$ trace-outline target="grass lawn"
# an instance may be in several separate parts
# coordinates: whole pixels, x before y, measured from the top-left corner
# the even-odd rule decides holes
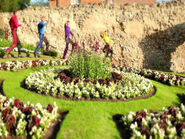
[[[131,111],[137,111],[143,109],[150,109],[159,110],[163,107],[166,107],[172,105],[179,105],[180,103],[179,99],[177,95],[185,91],[185,87],[181,87],[169,86],[163,84],[155,81],[152,81],[155,86],[157,90],[156,94],[150,98],[141,100],[126,102],[109,102],[103,101],[105,102],[89,101],[74,101],[64,100],[48,97],[47,97],[32,93],[31,92],[20,87],[20,83],[32,72],[38,71],[47,67],[40,67],[42,68],[29,69],[18,72],[0,71],[0,79],[4,79],[3,89],[6,96],[18,98],[24,102],[29,101],[33,103],[40,103],[44,105],[51,103],[56,102],[60,109],[64,110],[68,110],[69,112],[66,117],[61,126],[60,130],[57,135],[58,139],[64,138],[62,139],[97,139],[121,138],[121,137],[112,118],[115,114],[125,114]],[[28,60],[27,59],[20,59],[22,60]],[[1,62],[5,60],[0,60]]]

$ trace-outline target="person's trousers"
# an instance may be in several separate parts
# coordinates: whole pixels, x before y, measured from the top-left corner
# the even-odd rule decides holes
[[[12,31],[13,39],[13,44],[7,49],[7,53],[11,52],[17,44],[18,49],[18,53],[20,56],[21,52],[21,45],[20,47],[21,44],[19,39],[17,35],[17,29],[13,29]]]
[[[49,47],[49,42],[45,36],[43,35],[45,34],[40,34],[40,40],[39,44],[36,49],[34,53],[36,56],[39,50],[42,46],[43,42],[44,41],[46,45],[46,50],[48,53]]]
[[[73,45],[72,46],[72,52],[74,48],[73,49],[74,45],[74,44],[72,40],[68,37],[67,36],[65,40],[66,42],[66,48],[65,48],[63,57],[65,60],[67,53],[69,44]]]

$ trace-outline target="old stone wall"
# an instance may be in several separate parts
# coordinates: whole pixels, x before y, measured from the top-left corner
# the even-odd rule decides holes
[[[104,43],[100,36],[101,32],[107,30],[109,35],[116,43],[112,45],[114,52],[113,61],[118,64],[124,65],[137,68],[148,68],[162,70],[172,70],[176,72],[185,72],[185,67],[181,61],[185,61],[184,56],[179,55],[179,51],[184,51],[184,47],[181,46],[185,41],[185,0],[174,0],[176,1],[151,4],[129,4],[121,6],[115,6],[100,4],[73,6],[66,8],[42,8],[44,7],[30,8],[19,12],[19,22],[23,27],[18,29],[18,34],[22,42],[34,44],[36,46],[39,40],[37,30],[37,25],[39,22],[41,17],[44,16],[49,19],[49,23],[46,29],[46,35],[52,45],[56,46],[61,56],[65,47],[64,36],[64,24],[67,20],[71,20],[71,28],[75,36],[76,41],[79,43],[85,40],[87,45],[88,41],[99,42],[103,49]],[[9,31],[9,35],[8,39],[12,39],[8,22],[11,16],[11,13],[1,13],[0,15],[3,19],[4,23],[4,29]],[[178,64],[174,64],[174,61],[178,61]],[[174,59],[178,58],[178,60]]]

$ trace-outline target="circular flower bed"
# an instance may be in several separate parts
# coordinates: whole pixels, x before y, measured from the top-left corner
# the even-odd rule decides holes
[[[9,61],[0,63],[0,70],[15,71],[24,69],[33,68],[44,66],[58,66],[65,65],[63,64],[67,61],[61,60],[28,60],[26,61]]]
[[[150,93],[153,87],[151,81],[133,73],[129,73],[121,72],[120,71],[111,69],[112,71],[112,77],[110,78],[93,80],[80,78],[71,78],[69,74],[71,73],[64,68],[59,68],[53,69],[55,68],[52,69],[42,70],[38,72],[33,73],[25,79],[25,87],[29,89],[38,93],[54,96],[66,97],[71,98],[80,99],[84,98],[85,99],[91,98],[112,99],[123,99],[134,98],[140,96],[146,95],[146,94]]]
[[[158,81],[165,84],[170,85],[185,86],[185,77],[177,75],[167,73],[163,72],[155,71],[148,69],[137,69],[124,67],[120,67],[113,65],[113,67],[117,69],[125,72],[129,72],[137,74],[145,77],[146,78],[147,78]]]
[[[35,105],[31,104],[28,102],[25,104],[18,99],[10,98],[10,99],[0,95],[0,137],[6,137],[9,135],[14,136],[25,137],[38,138],[36,139],[42,138],[42,137],[51,124],[51,122],[57,118],[57,112],[58,108],[55,102],[53,106],[50,104],[46,107],[44,107],[39,103]]]
[[[122,117],[122,120],[124,124],[125,128],[125,129],[129,130],[131,138],[142,138],[140,139],[148,138],[146,139],[153,138],[179,138],[185,138],[185,107],[182,103],[181,106],[182,107],[173,107],[163,108],[160,112],[152,111],[151,112],[147,112],[147,110],[143,110],[136,113],[132,112],[131,112],[127,115]]]

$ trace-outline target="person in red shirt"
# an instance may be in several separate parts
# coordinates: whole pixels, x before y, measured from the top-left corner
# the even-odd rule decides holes
[[[20,45],[21,45],[20,41],[17,35],[17,31],[18,27],[20,27],[23,25],[18,24],[17,13],[17,11],[15,11],[14,10],[13,15],[10,20],[9,22],[11,30],[12,30],[13,40],[13,44],[8,48],[6,52],[7,52],[7,55],[9,55],[9,53],[13,50],[16,45],[17,45],[18,49],[18,57],[22,57],[21,54],[21,50],[19,49],[21,49]]]

